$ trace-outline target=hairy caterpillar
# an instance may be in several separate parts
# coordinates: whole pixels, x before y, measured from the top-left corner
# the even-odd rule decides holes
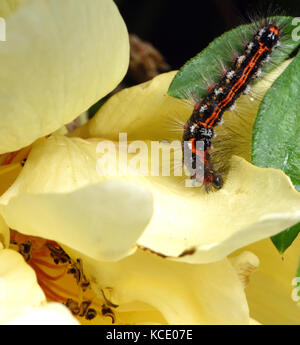
[[[184,65],[177,74],[170,86],[168,94],[174,97],[185,99],[192,98],[194,105],[192,114],[184,125],[182,139],[187,145],[182,144],[182,148],[187,147],[189,151],[189,160],[185,160],[185,165],[189,171],[192,180],[203,183],[206,190],[222,188],[223,183],[223,175],[226,168],[226,159],[222,162],[223,156],[219,138],[214,139],[216,134],[215,127],[223,122],[222,117],[225,111],[235,108],[235,102],[241,95],[250,93],[250,85],[265,72],[272,69],[289,57],[298,46],[298,42],[293,42],[291,32],[293,28],[291,24],[293,18],[276,16],[268,18],[236,29],[223,35],[210,44],[206,49]],[[197,152],[196,142],[204,142],[204,152]],[[222,69],[222,75],[217,75],[219,65]],[[230,138],[225,137],[227,150]],[[213,150],[212,143],[217,143],[217,150]],[[234,58],[229,61],[228,56],[233,52]],[[239,108],[239,117],[243,116]],[[215,81],[207,82],[214,77]],[[230,49],[226,52],[226,47]]]
[[[235,58],[232,68],[225,72],[220,82],[210,88],[207,95],[202,101],[198,101],[195,106],[192,115],[185,125],[183,137],[183,141],[187,141],[191,142],[192,159],[188,168],[191,170],[196,168],[196,161],[199,159],[204,159],[204,175],[203,182],[206,188],[213,187],[218,188],[222,188],[222,177],[214,168],[210,159],[211,141],[214,135],[214,127],[221,123],[223,112],[234,106],[235,100],[244,93],[248,93],[249,84],[252,80],[260,75],[262,64],[268,61],[271,52],[279,45],[280,29],[275,23],[263,26],[259,31],[255,33],[252,41],[247,44],[242,55]],[[196,149],[196,141],[204,141],[204,157],[200,156]],[[200,174],[196,171],[191,177],[197,179]]]

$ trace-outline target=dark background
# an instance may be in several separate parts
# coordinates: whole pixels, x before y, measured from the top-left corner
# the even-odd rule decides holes
[[[172,69],[177,69],[207,46],[212,40],[228,30],[238,25],[245,23],[248,15],[257,14],[261,17],[268,15],[274,15],[279,10],[281,14],[294,16],[300,16],[300,0],[287,0],[265,1],[251,0],[247,1],[237,0],[180,0],[115,0],[130,32],[136,34],[141,38],[150,42],[161,52]]]

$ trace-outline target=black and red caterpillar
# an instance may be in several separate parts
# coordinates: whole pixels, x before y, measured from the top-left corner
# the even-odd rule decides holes
[[[214,127],[221,123],[223,113],[230,108],[233,107],[236,100],[240,95],[248,93],[249,83],[261,74],[261,68],[264,62],[268,60],[271,53],[279,44],[280,32],[279,26],[272,24],[268,24],[261,27],[255,34],[251,42],[246,45],[242,55],[235,58],[231,69],[225,71],[219,83],[210,87],[207,94],[202,101],[198,101],[195,105],[191,116],[184,126],[184,132],[182,140],[189,143],[188,148],[190,151],[191,160],[185,163],[191,174],[191,178],[203,183],[207,191],[211,188],[220,189],[223,185],[223,179],[220,173],[214,169],[211,159],[210,151],[212,147],[211,143],[214,136]],[[202,141],[204,145],[204,150],[201,154],[196,150],[196,141]],[[197,168],[202,166],[204,171]]]

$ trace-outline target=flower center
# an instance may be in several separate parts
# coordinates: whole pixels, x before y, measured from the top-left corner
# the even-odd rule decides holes
[[[31,150],[31,146],[29,146],[16,151],[3,154],[0,154],[0,166],[9,165],[9,164],[18,163],[24,164]]]
[[[118,306],[112,303],[107,299],[103,290],[101,290],[103,299],[97,297],[83,271],[82,259],[78,258],[74,260],[55,242],[37,237],[24,235],[14,230],[11,230],[11,248],[16,250],[23,256],[25,260],[34,270],[36,274],[38,283],[44,292],[48,301],[53,301],[61,303],[68,307],[71,312],[78,318],[82,324],[100,317],[102,318],[101,323],[115,323],[116,317],[114,311]]]

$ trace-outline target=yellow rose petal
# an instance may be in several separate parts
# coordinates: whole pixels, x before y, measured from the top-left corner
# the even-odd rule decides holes
[[[180,121],[185,118],[186,119],[191,115],[192,109],[191,104],[178,100],[167,95],[168,86],[177,72],[172,72],[161,74],[150,81],[121,91],[113,96],[102,106],[97,114],[82,128],[74,133],[84,137],[101,137],[115,140],[119,140],[119,132],[127,132],[129,140],[135,140],[142,139],[146,140],[181,139],[177,128],[176,119]]]
[[[300,193],[293,188],[289,179],[282,171],[274,169],[264,169],[256,167],[236,156],[232,159],[230,172],[223,188],[215,193],[207,193],[202,189],[185,187],[183,178],[165,176],[155,177],[134,176],[131,161],[134,155],[130,154],[128,158],[128,180],[145,187],[152,193],[154,201],[154,212],[145,232],[141,232],[135,238],[139,246],[146,248],[161,255],[188,262],[205,263],[220,260],[235,250],[244,246],[275,234],[296,223],[300,220]],[[36,193],[44,185],[51,185],[51,175],[55,176],[56,167],[61,165],[59,175],[55,181],[61,178],[60,185],[64,191],[70,180],[74,183],[63,171],[68,171],[68,167],[64,165],[64,157],[68,153],[61,150],[61,158],[51,161],[47,155],[41,153],[38,157],[45,157],[44,166],[52,166],[53,172],[41,178],[43,182],[36,185]],[[93,165],[89,166],[88,161],[84,158],[77,165],[83,176],[89,172],[90,176],[95,176],[95,169]],[[91,149],[91,144],[79,139],[73,139],[70,143],[81,143]],[[150,156],[150,145],[148,141],[148,151],[138,153],[146,159]],[[68,245],[68,238],[60,239],[53,237],[53,239]],[[28,182],[22,184],[23,188],[27,188]],[[109,158],[113,163],[113,153]],[[69,139],[59,139],[65,141],[69,143]],[[10,199],[14,192],[12,187]],[[50,144],[47,149],[52,150]],[[35,185],[30,182],[31,188]],[[11,221],[14,216],[11,212]],[[4,203],[6,195],[2,198]]]
[[[7,224],[22,233],[54,240],[67,245],[99,260],[115,260],[126,255],[135,247],[137,239],[141,236],[152,215],[152,196],[144,187],[120,178],[103,180],[96,170],[96,164],[97,158],[95,145],[80,139],[73,139],[57,136],[53,136],[47,139],[42,139],[35,144],[21,173],[12,187],[0,198],[1,212]]]
[[[1,17],[6,18],[10,15],[16,11],[19,6],[28,1],[29,0],[2,0],[0,4],[0,15]]]
[[[7,41],[0,44],[0,64],[5,67],[0,69],[0,107],[1,111],[0,148],[0,153],[16,150],[29,144],[38,138],[54,131],[75,118],[108,93],[118,84],[125,74],[128,66],[129,56],[129,45],[127,29],[113,0],[96,0],[92,1],[72,0],[34,0],[25,2],[6,1],[1,5],[0,10],[6,17]]]
[[[292,298],[293,289],[297,287],[291,283],[296,276],[297,267],[299,263],[300,247],[300,235],[286,251],[282,258],[269,238],[251,245],[245,248],[257,255],[260,261],[260,268],[251,277],[251,281],[246,289],[247,299],[249,303],[251,316],[263,324],[289,324],[300,325],[300,307]]]
[[[2,249],[1,246],[1,245],[6,248],[9,246],[10,236],[9,229],[4,220],[0,215],[0,250]]]
[[[249,283],[250,277],[254,271],[256,271],[260,263],[258,257],[252,253],[248,251],[244,251],[240,254],[229,259],[231,263],[235,269],[239,277],[239,278],[245,288]]]
[[[27,264],[25,262],[22,256],[18,253],[9,249],[0,250],[0,324],[9,322],[26,308],[40,306],[41,304],[46,302],[44,294],[38,284],[33,269]]]
[[[76,319],[66,307],[59,303],[48,303],[44,305],[39,307],[30,307],[24,308],[24,310],[14,318],[5,324],[12,325],[78,325],[80,324]]]
[[[116,310],[118,322],[119,324],[142,325],[166,325],[167,321],[166,320],[158,309],[154,308],[148,304],[141,302],[130,302],[130,303],[119,305]]]
[[[2,195],[13,183],[21,171],[22,167],[20,163],[15,163],[5,166],[0,166],[0,195]]]
[[[250,323],[248,324],[253,325],[260,325],[262,324],[257,321],[257,320],[250,318]]]
[[[243,286],[236,272],[227,259],[214,263],[205,265],[197,264],[193,265],[184,263],[174,262],[140,250],[136,251],[133,255],[114,263],[108,262],[100,262],[84,256],[66,248],[67,253],[74,258],[80,257],[83,261],[84,272],[89,276],[95,291],[99,294],[102,288],[111,291],[107,298],[113,303],[120,306],[133,302],[142,302],[148,304],[160,312],[169,324],[249,324],[249,313]],[[118,317],[118,308],[116,308],[116,317]]]
[[[159,177],[145,178],[145,185],[152,191],[154,200],[154,211],[153,216],[145,232],[138,241],[139,245],[166,256],[177,257],[184,261],[205,263],[220,260],[235,250],[244,246],[275,234],[300,221],[300,193],[294,189],[288,177],[281,170],[257,168],[241,158],[234,156],[231,161],[231,168],[227,180],[222,189],[214,193],[206,193],[198,188],[188,188],[173,177]]]

